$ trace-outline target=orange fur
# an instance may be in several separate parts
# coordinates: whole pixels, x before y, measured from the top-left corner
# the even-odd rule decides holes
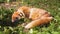
[[[45,10],[37,8],[32,8],[25,6],[23,6],[19,8],[17,12],[14,12],[12,16],[12,20],[16,19],[14,18],[16,17],[21,18],[17,16],[19,15],[17,14],[21,14],[21,11],[23,15],[24,13],[25,17],[26,17],[30,19],[32,19],[32,21],[24,27],[28,29],[42,24],[43,24],[47,23],[52,20],[52,16],[50,16],[50,13],[49,13]]]

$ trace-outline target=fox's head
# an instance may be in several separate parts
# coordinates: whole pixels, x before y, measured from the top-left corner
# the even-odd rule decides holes
[[[15,11],[12,15],[12,22],[15,22],[21,19],[22,18],[26,17],[25,16],[23,12],[24,11],[19,10],[17,11]]]

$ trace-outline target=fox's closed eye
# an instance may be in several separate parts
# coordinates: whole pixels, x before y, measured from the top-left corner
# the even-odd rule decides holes
[[[24,15],[20,14],[21,17]]]
[[[19,17],[22,17],[24,15],[21,13],[17,15],[21,16]]]

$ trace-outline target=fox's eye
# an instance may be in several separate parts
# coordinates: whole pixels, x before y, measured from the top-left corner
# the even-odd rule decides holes
[[[17,15],[21,16],[19,17],[22,17],[24,15],[21,13]]]
[[[21,17],[24,15],[20,14]]]

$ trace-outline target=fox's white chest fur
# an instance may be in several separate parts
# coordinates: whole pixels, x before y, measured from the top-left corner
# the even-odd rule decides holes
[[[25,6],[21,7],[20,7],[17,12],[19,13],[23,13],[23,15],[28,17],[28,18],[33,20],[24,27],[28,29],[30,28],[43,24],[47,23],[52,20],[52,16],[50,16],[50,13],[45,10],[37,8],[23,7]],[[15,16],[11,15],[14,16],[12,18]]]

